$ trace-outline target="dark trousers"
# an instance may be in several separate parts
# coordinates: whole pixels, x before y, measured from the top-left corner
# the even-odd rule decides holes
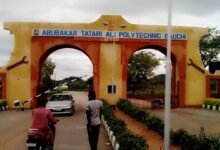
[[[49,124],[49,126],[53,134],[51,141],[52,143],[50,144],[54,145],[55,138],[56,128],[54,124]]]
[[[91,150],[97,150],[98,139],[99,135],[100,125],[93,126],[89,125],[87,125],[87,129],[89,140],[89,142]]]

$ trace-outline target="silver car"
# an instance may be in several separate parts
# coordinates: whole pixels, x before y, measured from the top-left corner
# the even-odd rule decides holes
[[[58,94],[53,94],[49,100],[46,105],[46,109],[50,109],[53,114],[68,114],[72,115],[74,113],[75,109],[75,101],[72,96],[71,94],[67,93],[60,93]]]

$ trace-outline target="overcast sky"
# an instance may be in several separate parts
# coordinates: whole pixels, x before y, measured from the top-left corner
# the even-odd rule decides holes
[[[13,40],[13,36],[7,31],[3,29],[3,22],[9,21],[16,22],[22,21],[33,22],[54,22],[77,23],[84,23],[93,22],[103,14],[122,15],[129,23],[152,25],[167,25],[167,6],[168,0],[95,0],[36,0],[0,0],[0,67],[6,65],[13,48],[14,41]],[[173,11],[172,20],[172,24],[179,26],[215,27],[220,28],[220,0],[173,0],[172,13]],[[63,49],[55,52],[50,56],[56,64],[56,68],[54,77],[57,79],[61,79],[65,77],[72,76],[92,75],[92,65],[87,56],[76,50]],[[162,66],[156,72],[163,72]],[[158,53],[155,54],[161,57]]]

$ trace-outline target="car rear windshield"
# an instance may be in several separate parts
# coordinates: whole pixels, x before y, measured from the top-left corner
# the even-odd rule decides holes
[[[62,101],[71,100],[71,96],[69,95],[53,95],[50,100],[51,101]]]

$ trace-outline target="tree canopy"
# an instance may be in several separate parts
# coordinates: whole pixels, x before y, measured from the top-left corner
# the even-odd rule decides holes
[[[210,61],[214,60],[219,59],[220,51],[220,31],[215,28],[209,28],[208,30],[208,34],[203,36],[200,41],[200,51],[202,60],[205,67],[207,67],[208,66]]]
[[[85,90],[87,87],[86,81],[82,80],[80,77],[70,76],[72,77],[68,77],[59,81],[56,82],[60,85],[65,84],[69,87],[69,90]]]
[[[141,51],[141,52],[134,54],[130,60],[128,64],[128,84],[138,84],[147,83],[147,80],[152,77],[154,76],[153,70],[158,66],[160,65],[160,59],[156,58],[154,54],[150,52]]]
[[[160,74],[153,77],[154,78],[149,79],[148,83],[153,84],[164,84],[165,82],[165,74]]]
[[[53,82],[51,78],[51,75],[53,75],[54,70],[56,66],[54,62],[53,63],[51,58],[48,58],[45,62],[43,66],[43,84],[47,86],[48,88],[52,88],[53,86]]]

